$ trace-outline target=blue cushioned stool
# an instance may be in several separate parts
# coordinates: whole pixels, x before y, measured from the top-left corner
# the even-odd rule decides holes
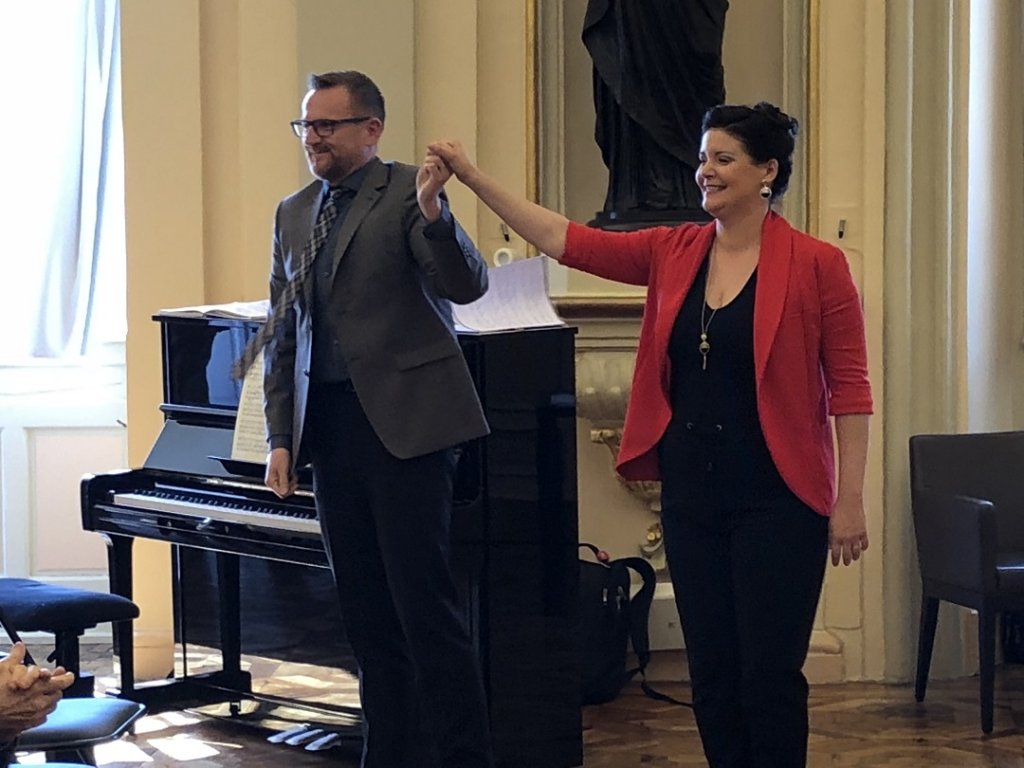
[[[83,589],[46,584],[32,579],[12,578],[0,578],[0,606],[12,627],[19,632],[42,631],[55,635],[55,649],[46,659],[76,674],[76,682],[64,692],[66,698],[93,696],[93,675],[81,672],[80,663],[79,638],[85,630],[104,622],[117,622],[131,620],[139,615],[138,607],[130,600],[122,596]]]
[[[68,699],[61,700],[54,711],[42,725],[27,730],[21,733],[17,741],[17,752],[45,752],[49,760],[77,760],[79,764],[96,765],[93,749],[96,745],[120,738],[145,711],[144,705],[128,700],[101,697]]]

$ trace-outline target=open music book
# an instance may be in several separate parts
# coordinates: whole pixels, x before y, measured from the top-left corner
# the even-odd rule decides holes
[[[489,287],[487,293],[478,300],[466,305],[453,305],[453,313],[457,330],[482,333],[497,332],[529,328],[561,326],[565,324],[555,311],[548,296],[547,285],[546,256],[541,256],[488,268]]]
[[[177,317],[208,318],[214,317],[231,319],[252,320],[266,320],[269,310],[269,299],[264,299],[253,301],[237,301],[223,304],[190,306],[174,308],[167,308],[159,310],[158,315]]]

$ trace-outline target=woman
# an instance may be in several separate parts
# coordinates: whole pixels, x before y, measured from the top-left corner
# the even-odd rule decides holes
[[[705,114],[696,180],[712,222],[616,233],[590,229],[508,193],[474,166],[456,141],[431,144],[427,164],[444,165],[524,238],[564,264],[616,281],[647,286],[647,299],[617,469],[627,479],[660,479],[666,551],[687,649],[697,723],[711,768],[806,765],[808,685],[802,673],[829,550],[834,564],[856,561],[868,545],[862,495],[871,408],[862,311],[846,260],[839,249],[795,230],[769,206],[786,191],[798,123],[770,104],[717,107]],[[839,467],[835,470],[830,414],[836,423]]]

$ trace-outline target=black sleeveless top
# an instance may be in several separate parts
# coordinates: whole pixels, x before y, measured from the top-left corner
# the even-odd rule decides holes
[[[753,343],[754,310],[757,269],[734,300],[714,312],[704,304],[709,263],[706,257],[675,321],[669,345],[672,419],[660,446],[664,503],[702,504],[723,507],[762,507],[795,498],[778,473],[766,444],[757,413]],[[705,360],[699,350],[702,323],[701,308],[709,346]]]

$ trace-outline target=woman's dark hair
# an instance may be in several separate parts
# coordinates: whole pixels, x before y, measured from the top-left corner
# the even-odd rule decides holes
[[[772,185],[772,200],[780,198],[787,189],[792,170],[792,157],[799,126],[798,121],[767,102],[759,102],[753,106],[737,105],[721,105],[713,107],[705,113],[702,123],[702,134],[712,128],[723,130],[741,142],[749,155],[759,164],[774,159],[778,162],[778,173]]]
[[[320,74],[310,74],[308,81],[308,88],[315,90],[321,90],[338,87],[345,87],[350,97],[353,107],[358,111],[367,115],[378,118],[383,122],[385,118],[385,108],[383,96],[375,83],[366,75],[360,72],[351,70],[347,71],[337,71]]]

